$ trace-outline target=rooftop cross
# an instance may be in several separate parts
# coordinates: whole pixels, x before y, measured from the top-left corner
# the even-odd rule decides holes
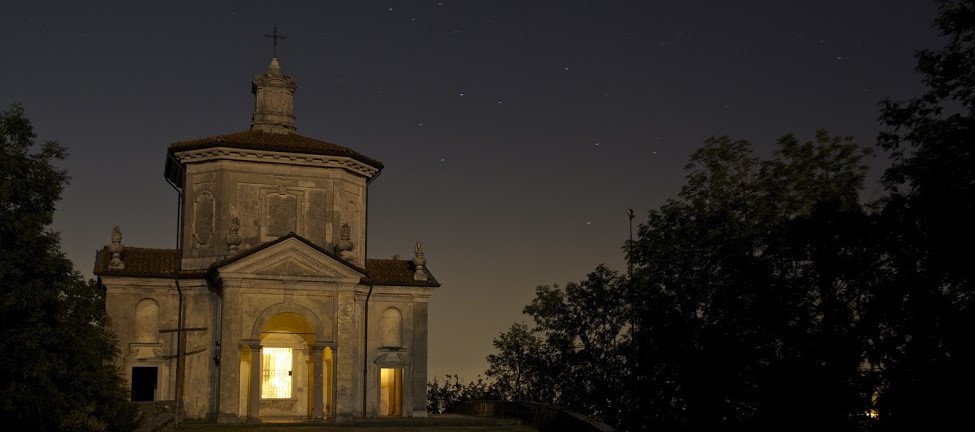
[[[273,39],[273,46],[274,48],[273,55],[276,59],[276,49],[279,39],[283,40],[287,38],[283,35],[278,34],[277,26],[275,23],[274,29],[272,34],[265,34],[264,37]]]

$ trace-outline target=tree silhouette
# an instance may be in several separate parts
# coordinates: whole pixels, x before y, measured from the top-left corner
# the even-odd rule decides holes
[[[939,1],[939,15],[934,24],[948,42],[942,49],[919,51],[916,66],[926,87],[919,97],[903,102],[883,101],[881,119],[884,129],[877,143],[891,155],[892,164],[883,177],[890,194],[878,219],[886,233],[884,248],[888,253],[884,267],[891,270],[886,283],[877,287],[869,317],[876,326],[876,335],[871,341],[872,361],[883,377],[877,393],[880,420],[886,429],[936,428],[955,418],[950,413],[964,413],[975,401],[969,390],[975,383],[975,343],[970,333],[975,323],[975,293],[972,289],[975,231],[975,117],[975,1]]]
[[[104,329],[105,319],[103,292],[94,281],[85,282],[59,249],[59,236],[49,229],[57,201],[68,179],[64,170],[57,167],[56,163],[66,157],[65,149],[54,142],[46,142],[33,154],[35,133],[21,106],[15,105],[0,114],[0,350],[4,355],[4,361],[0,362],[0,411],[5,427],[11,430],[129,431],[134,428],[135,410],[122,386],[123,382],[112,362],[118,354],[114,338]]]

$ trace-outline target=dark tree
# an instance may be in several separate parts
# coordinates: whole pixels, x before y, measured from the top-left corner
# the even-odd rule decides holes
[[[690,159],[687,182],[679,196],[649,213],[647,222],[642,224],[630,258],[635,265],[633,295],[637,309],[633,340],[638,368],[636,379],[646,393],[635,396],[645,410],[640,423],[664,429],[782,429],[798,423],[835,430],[854,429],[868,408],[869,392],[862,387],[862,337],[856,319],[862,292],[874,276],[870,270],[877,252],[870,248],[867,218],[858,201],[866,169],[863,159],[870,154],[847,138],[834,137],[820,130],[814,141],[802,142],[790,134],[779,140],[779,149],[770,161],[756,159],[748,142],[723,137],[710,139]]]
[[[488,356],[489,368],[486,375],[494,380],[494,388],[504,399],[538,401],[566,407],[611,424],[617,424],[640,407],[631,404],[627,396],[630,389],[631,356],[627,355],[627,335],[632,310],[626,297],[625,280],[617,273],[600,266],[582,282],[567,284],[564,288],[557,286],[541,286],[536,289],[536,298],[523,311],[534,319],[535,328],[522,324],[516,324],[493,340],[497,353]]]
[[[975,293],[972,289],[975,231],[975,84],[975,1],[939,1],[939,15],[934,24],[947,41],[944,48],[917,53],[917,70],[923,78],[925,90],[919,97],[905,102],[884,101],[880,118],[885,128],[877,143],[891,154],[892,164],[883,177],[890,193],[879,219],[887,233],[885,248],[889,253],[885,268],[891,269],[888,282],[875,291],[870,317],[877,327],[877,336],[871,340],[873,365],[884,377],[878,393],[881,423],[890,429],[934,428],[966,412],[975,402],[970,390],[975,384],[975,338],[970,334],[975,325]]]
[[[494,341],[499,352],[489,357],[493,373],[507,393],[565,406],[626,430],[781,430],[801,426],[832,430],[852,430],[866,423],[874,377],[865,354],[866,335],[859,319],[867,294],[877,282],[879,254],[870,220],[859,202],[869,152],[848,139],[818,131],[813,141],[802,142],[790,134],[780,139],[775,155],[765,162],[754,156],[749,142],[720,137],[708,139],[687,164],[687,183],[677,197],[650,211],[634,242],[625,248],[633,265],[633,277],[625,277],[600,266],[581,283],[537,288],[535,299],[525,309],[537,327],[516,326]]]
[[[530,330],[525,323],[515,323],[507,331],[502,333],[491,342],[498,353],[486,356],[490,367],[486,372],[487,377],[493,379],[493,388],[501,399],[508,400],[547,400],[545,384],[543,380],[544,375],[548,368],[547,354],[548,350],[537,333]]]
[[[114,364],[117,352],[114,338],[104,329],[104,306],[102,290],[92,281],[87,283],[60,251],[59,236],[50,229],[56,204],[68,180],[65,171],[55,165],[66,157],[65,148],[54,142],[46,142],[35,151],[35,133],[21,106],[15,105],[0,114],[0,350],[4,355],[4,361],[0,362],[0,414],[5,430],[128,431],[134,427],[136,408],[129,402]]]
[[[450,410],[453,405],[463,401],[498,399],[499,397],[493,390],[492,386],[479,376],[475,381],[463,382],[458,375],[446,374],[442,381],[436,377],[427,384],[427,409],[429,413],[441,414]]]

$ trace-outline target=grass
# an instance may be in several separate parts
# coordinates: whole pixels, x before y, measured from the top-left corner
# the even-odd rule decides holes
[[[440,432],[535,432],[533,428],[521,425],[517,420],[511,420],[471,417],[455,415],[436,415],[427,418],[405,419],[371,419],[364,421],[359,420],[351,424],[321,423],[276,423],[252,424],[218,424],[188,421],[177,427],[176,432],[233,432],[237,431],[252,432],[301,432],[324,431],[397,432],[415,432],[429,430]]]

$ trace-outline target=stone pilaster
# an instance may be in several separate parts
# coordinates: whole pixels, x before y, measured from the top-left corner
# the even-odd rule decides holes
[[[412,400],[413,404],[412,413],[412,417],[427,417],[426,402],[427,380],[427,363],[428,331],[427,327],[428,323],[428,303],[425,301],[421,301],[414,304],[413,311],[413,350],[412,355],[413,359],[412,366]]]
[[[356,358],[358,351],[354,349],[361,341],[359,332],[355,324],[356,320],[355,314],[357,310],[354,293],[350,290],[338,292],[338,312],[336,317],[337,325],[337,348],[334,354],[336,366],[336,376],[335,385],[336,389],[335,406],[336,420],[340,421],[349,420],[355,415],[355,407],[357,402],[353,399],[358,393],[355,388],[357,381],[354,377],[361,374],[357,367]]]
[[[327,344],[319,342],[312,345],[312,357],[314,366],[313,385],[313,420],[320,421],[324,419],[323,413],[324,397],[324,389],[323,351]]]
[[[247,423],[260,423],[260,413],[261,381],[262,357],[262,345],[258,342],[251,342],[249,345],[251,356],[250,387],[248,396],[247,419]]]
[[[219,404],[218,422],[225,423],[235,423],[239,421],[240,406],[239,393],[247,390],[240,388],[241,351],[246,345],[240,345],[240,325],[239,321],[240,311],[239,289],[233,285],[232,281],[225,280],[220,304],[222,321],[220,328],[220,337],[222,348],[220,354]]]

